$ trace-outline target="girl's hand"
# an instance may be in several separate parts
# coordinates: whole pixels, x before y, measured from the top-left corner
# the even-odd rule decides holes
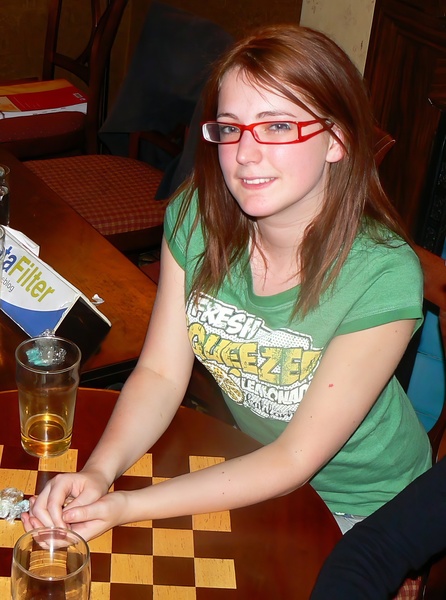
[[[129,492],[119,491],[106,494],[91,504],[73,507],[71,504],[63,510],[63,518],[66,525],[83,537],[87,541],[98,536],[116,526],[128,522],[128,502]]]
[[[64,508],[68,507],[73,508],[93,503],[108,492],[109,484],[99,472],[82,471],[78,473],[62,474],[56,476],[48,482],[40,494],[30,500],[30,507],[29,514],[21,518],[26,530],[38,527],[67,527],[68,523],[64,516]]]

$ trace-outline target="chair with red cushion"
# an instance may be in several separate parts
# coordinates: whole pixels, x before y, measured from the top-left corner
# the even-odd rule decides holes
[[[0,143],[9,151],[20,159],[29,159],[76,153],[94,153],[98,151],[98,132],[105,116],[107,87],[106,80],[109,59],[112,46],[128,0],[110,0],[103,9],[101,0],[91,0],[91,24],[89,34],[83,51],[75,58],[61,52],[60,47],[60,26],[64,13],[63,8],[64,0],[49,0],[48,16],[43,65],[42,80],[54,80],[57,67],[58,77],[73,76],[80,81],[88,101],[86,114],[80,112],[68,111],[10,118],[0,120]],[[9,81],[8,84],[23,83]]]
[[[26,166],[42,179],[54,191],[122,252],[130,255],[159,246],[162,236],[162,226],[166,201],[155,200],[155,195],[165,173],[144,162],[126,157],[105,155],[83,155],[27,162]]]
[[[153,0],[127,73],[116,100],[100,132],[100,138],[111,154],[93,154],[27,161],[26,165],[63,199],[71,205],[102,234],[120,250],[133,257],[160,244],[166,200],[192,169],[196,141],[199,135],[200,110],[199,97],[211,64],[232,39],[227,33],[214,23],[161,2]],[[177,139],[175,133],[181,130],[187,133]]]

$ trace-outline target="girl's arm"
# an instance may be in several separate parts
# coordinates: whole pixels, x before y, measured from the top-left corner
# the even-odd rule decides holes
[[[158,439],[169,425],[183,398],[189,382],[194,357],[187,334],[184,298],[184,273],[174,259],[165,242],[163,242],[160,280],[156,298],[144,346],[137,364],[124,386],[114,410],[100,441],[80,473],[59,475],[50,481],[32,505],[30,513],[31,521],[25,520],[25,527],[63,525],[62,508],[68,497],[74,506],[92,502],[105,495],[114,480],[141,457]]]
[[[184,272],[175,261],[165,241],[162,248],[161,271],[158,290],[144,345],[136,367],[123,388],[116,406],[101,440],[89,459],[84,469],[98,469],[105,473],[110,484],[147,451],[159,438],[171,422],[184,396],[190,379],[194,357],[187,333],[185,310]]]

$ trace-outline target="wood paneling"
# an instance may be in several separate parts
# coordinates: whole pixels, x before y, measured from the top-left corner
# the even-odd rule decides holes
[[[0,12],[0,79],[12,79],[24,77],[40,76],[42,68],[42,61],[46,27],[48,0],[2,0]]]
[[[416,236],[427,200],[425,187],[435,136],[441,117],[441,103],[446,101],[445,86],[446,37],[445,18],[438,16],[442,2],[435,2],[392,0],[377,0],[365,72],[365,77],[368,82],[376,116],[381,126],[395,137],[396,143],[381,167],[381,174],[384,186],[405,220],[411,232]]]
[[[41,76],[47,18],[48,0],[2,0],[0,15],[0,80],[10,80]],[[90,19],[90,0],[64,0],[64,4],[61,21],[60,50],[74,56],[78,55],[83,49],[88,40]],[[113,52],[113,58],[112,88],[118,86],[124,75],[124,70],[127,63],[127,51],[131,11],[129,6],[125,13],[116,41]],[[70,79],[77,85],[82,88],[84,84],[63,72],[59,72],[60,76]]]

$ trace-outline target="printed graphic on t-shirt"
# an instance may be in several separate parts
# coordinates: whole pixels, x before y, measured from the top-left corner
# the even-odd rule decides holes
[[[313,377],[321,356],[321,349],[314,348],[311,336],[300,334],[287,329],[274,330],[266,326],[263,319],[238,308],[206,295],[201,295],[198,304],[191,298],[187,305],[188,331],[193,350],[199,360],[204,363],[226,394],[235,402],[245,406],[261,417],[289,421],[296,410]]]

